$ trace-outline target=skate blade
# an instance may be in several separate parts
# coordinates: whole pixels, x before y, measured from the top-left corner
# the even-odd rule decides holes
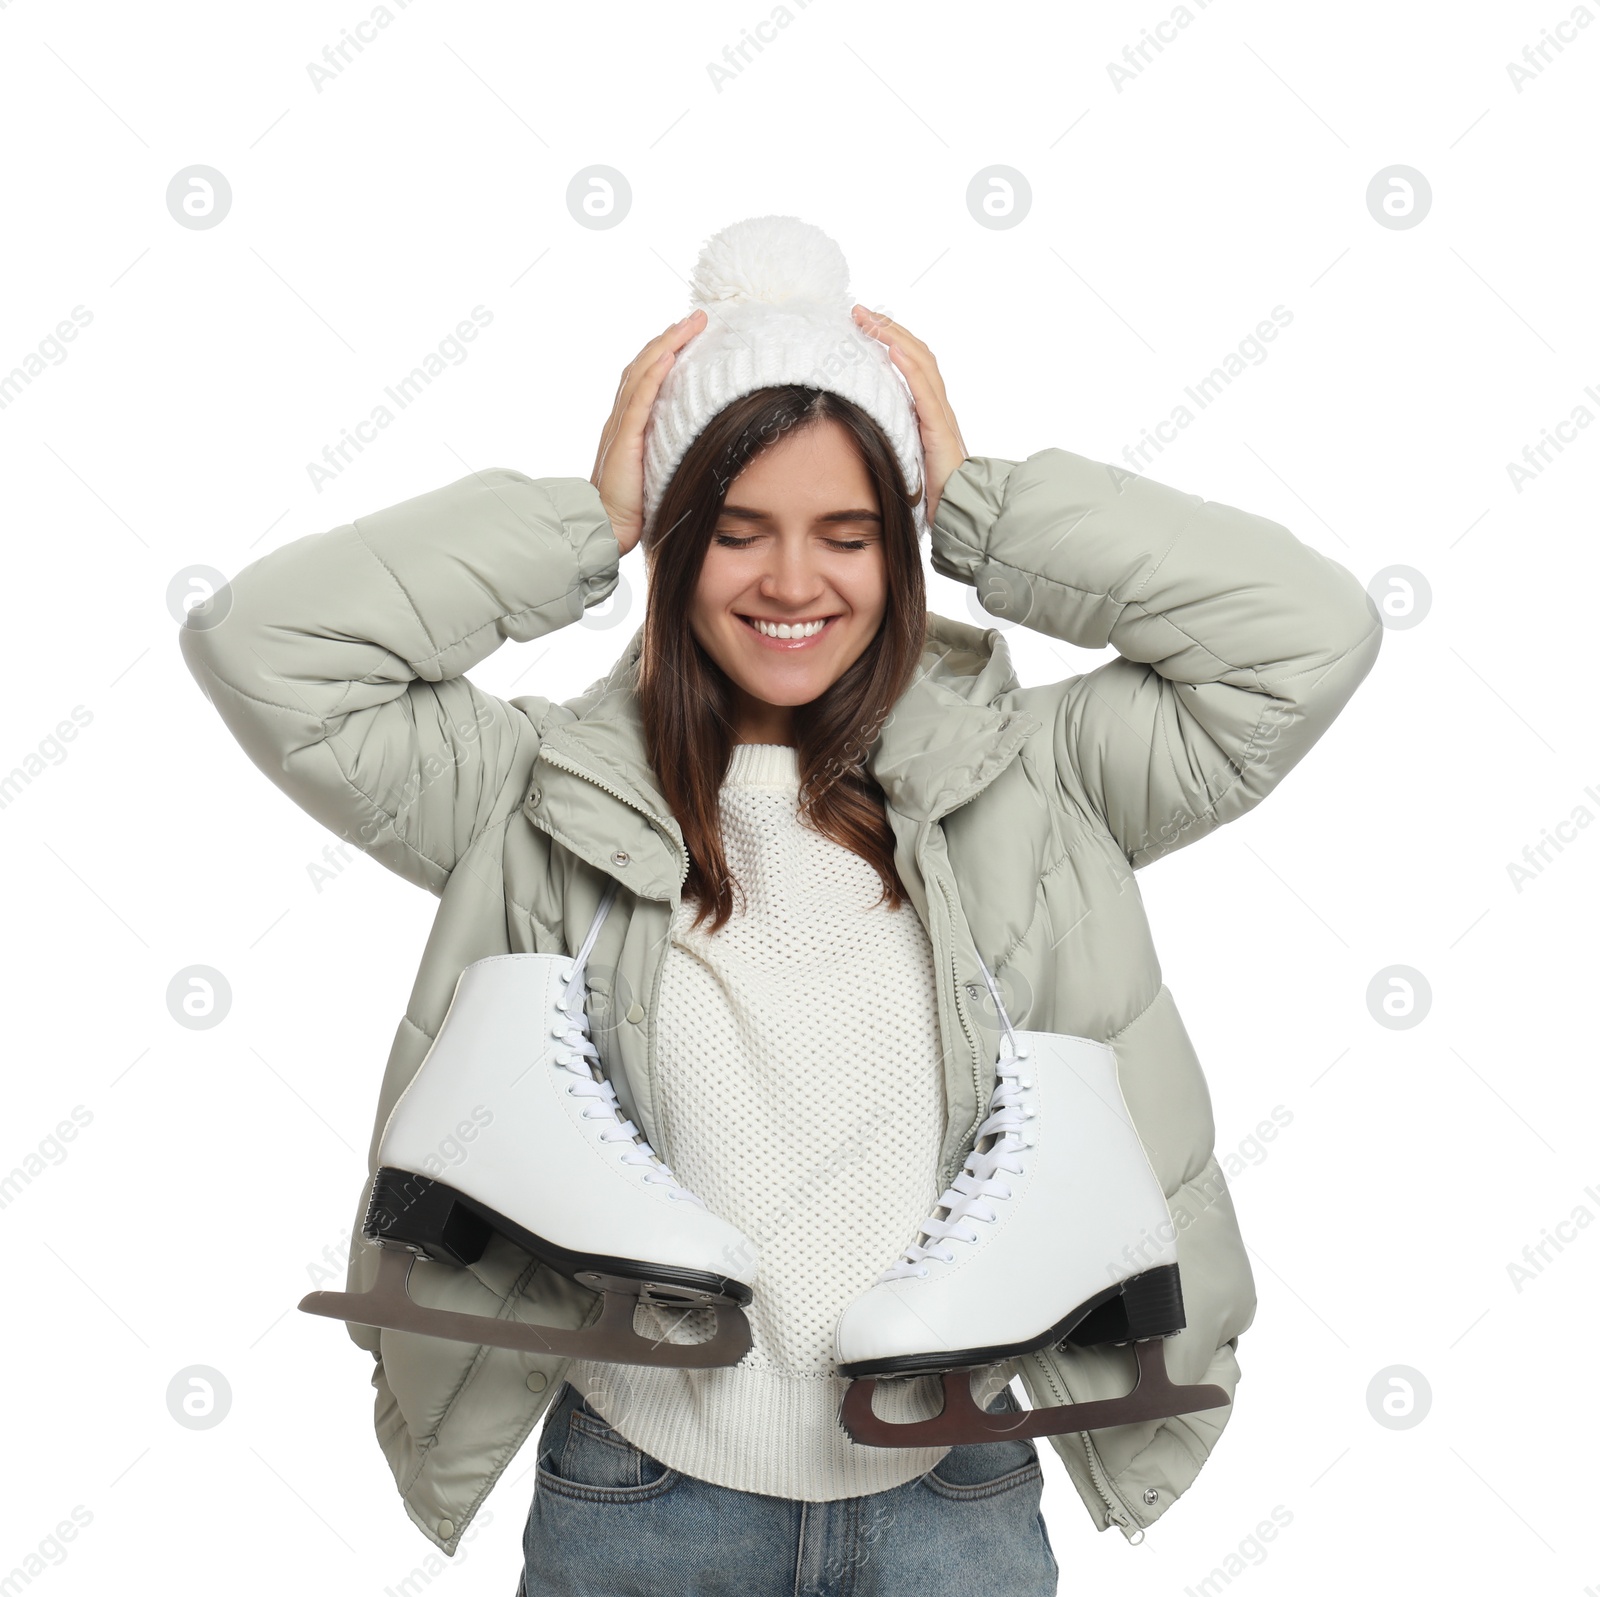
[[[712,1309],[717,1326],[713,1336],[698,1343],[677,1343],[641,1336],[633,1328],[635,1294],[605,1289],[601,1315],[591,1326],[575,1329],[545,1326],[433,1308],[415,1302],[406,1287],[416,1256],[405,1248],[382,1246],[377,1279],[367,1293],[316,1291],[305,1296],[298,1305],[302,1311],[348,1322],[442,1339],[532,1353],[668,1368],[710,1368],[736,1365],[751,1348],[752,1338],[748,1320],[740,1308],[722,1300],[695,1305]]]
[[[620,1293],[625,1296],[634,1296],[665,1312],[715,1306],[730,1302],[727,1297],[711,1290],[608,1273],[597,1269],[585,1269],[577,1272],[573,1279],[595,1291]]]
[[[1134,1387],[1126,1396],[1015,1412],[990,1413],[978,1407],[971,1394],[971,1367],[942,1372],[943,1404],[940,1414],[922,1421],[896,1423],[881,1419],[871,1408],[877,1377],[853,1379],[841,1403],[838,1420],[857,1443],[880,1447],[939,1447],[1078,1432],[1166,1418],[1230,1405],[1228,1394],[1216,1385],[1173,1385],[1166,1369],[1163,1338],[1155,1337],[1134,1344],[1139,1369]]]

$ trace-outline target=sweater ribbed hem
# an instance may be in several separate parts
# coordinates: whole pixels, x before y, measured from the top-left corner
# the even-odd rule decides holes
[[[799,782],[798,751],[791,745],[760,743],[735,743],[731,749],[729,765],[722,786],[744,789],[761,788],[787,788],[798,792]]]
[[[693,1478],[732,1489],[800,1501],[829,1501],[892,1489],[922,1476],[947,1455],[949,1447],[879,1448],[856,1443],[837,1421],[838,1410],[850,1381],[840,1374],[808,1374],[761,1367],[734,1366],[709,1370],[664,1369],[575,1359],[565,1375],[611,1427],[649,1456]],[[932,1417],[939,1412],[942,1393],[937,1375],[881,1384],[873,1406],[878,1416],[899,1423]],[[983,1368],[973,1380],[974,1399],[984,1408],[1006,1384],[1004,1363]]]

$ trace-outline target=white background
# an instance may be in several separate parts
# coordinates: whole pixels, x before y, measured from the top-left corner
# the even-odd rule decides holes
[[[1155,3],[859,7],[816,0],[718,86],[708,66],[773,14],[764,4],[558,8],[414,0],[319,90],[307,68],[369,13],[362,4],[108,6],[12,0],[0,7],[0,135],[5,233],[0,375],[23,363],[79,305],[93,318],[0,408],[8,599],[1,771],[25,768],[0,811],[5,852],[8,1046],[0,1173],[22,1164],[78,1106],[93,1119],[1,1208],[7,1422],[0,1444],[0,1576],[81,1505],[90,1522],[26,1591],[170,1590],[509,1593],[516,1584],[534,1449],[514,1460],[452,1563],[407,1521],[371,1429],[370,1362],[335,1323],[293,1312],[326,1251],[341,1255],[385,1058],[435,902],[361,856],[314,885],[330,835],[286,801],[237,749],[181,662],[168,585],[194,565],[233,573],[268,549],[490,466],[587,479],[622,366],[687,305],[686,277],[706,236],[749,214],[799,214],[841,242],[859,300],[889,310],[934,348],[971,453],[1018,459],[1050,445],[1117,462],[1278,305],[1293,321],[1145,470],[1161,481],[1277,519],[1368,583],[1392,565],[1422,574],[1432,601],[1418,624],[1389,630],[1375,671],[1316,749],[1260,811],[1139,874],[1168,980],[1202,1059],[1260,1296],[1233,1418],[1196,1483],[1136,1548],[1094,1528],[1047,1441],[1045,1510],[1066,1591],[1312,1593],[1371,1586],[1580,1594],[1597,1587],[1594,1328],[1600,1226],[1574,1223],[1519,1284],[1507,1269],[1563,1222],[1600,1216],[1591,988],[1600,826],[1573,826],[1518,887],[1507,867],[1578,811],[1600,816],[1592,651],[1598,428],[1581,427],[1519,486],[1507,467],[1580,408],[1599,416],[1593,155],[1600,30],[1591,21],[1517,87],[1507,67],[1574,13],[1566,3],[1279,6],[1215,0],[1119,84],[1108,67],[1174,12]],[[499,652],[475,674],[493,692],[570,695],[607,668],[644,614],[639,551],[614,623]],[[494,316],[467,354],[327,484],[307,468],[479,304]],[[168,983],[195,963],[224,972],[233,998],[222,1024],[194,1031],[168,1014]],[[165,200],[173,175],[200,164],[225,174],[232,208],[217,227],[179,226]],[[984,227],[966,203],[973,176],[1000,164],[1024,175],[1032,201],[1016,226]],[[232,1405],[208,1430],[174,1422],[167,1386],[193,1364],[223,1373]],[[1417,226],[1384,226],[1367,202],[1373,176],[1398,164],[1424,175],[1432,204]],[[567,186],[595,164],[625,174],[632,208],[614,228],[580,225]],[[1420,1373],[1432,1394],[1422,1422],[1397,1430],[1373,1418],[1368,1387],[1392,1365]],[[1368,985],[1394,964],[1424,975],[1432,1007],[1403,1030],[1373,1018]],[[1007,637],[1025,682],[1062,678],[1100,658],[1013,627]],[[932,609],[974,620],[967,588],[929,574]],[[1279,1106],[1293,1118],[1270,1145],[1246,1140]],[[1248,1540],[1277,1505],[1293,1517],[1270,1544]],[[49,741],[80,705],[77,737]]]

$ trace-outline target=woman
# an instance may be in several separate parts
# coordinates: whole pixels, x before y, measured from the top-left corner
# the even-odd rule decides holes
[[[1205,1081],[1159,970],[1131,872],[1257,804],[1318,738],[1373,664],[1381,632],[1375,608],[1352,576],[1272,522],[1049,448],[1018,462],[968,456],[931,352],[899,324],[849,305],[836,246],[794,219],[758,218],[723,231],[700,258],[691,315],[650,341],[624,372],[589,481],[489,470],[268,554],[233,580],[211,625],[181,634],[189,665],[257,765],[318,818],[442,901],[383,1083],[373,1140],[427,1050],[464,964],[493,954],[575,950],[609,885],[622,885],[589,960],[592,1030],[620,1102],[682,1182],[760,1247],[751,1354],[737,1367],[691,1372],[542,1357],[350,1325],[350,1336],[376,1356],[377,1429],[412,1520],[447,1553],[542,1414],[523,1592],[873,1592],[1056,1589],[1032,1442],[878,1450],[842,1435],[829,1332],[959,1173],[993,1088],[1000,1016],[981,1000],[992,972],[1013,1025],[1107,1041],[1178,1236],[1188,1328],[1165,1345],[1173,1380],[1237,1387],[1236,1340],[1255,1310],[1250,1271],[1215,1157]],[[1095,1524],[1137,1539],[1192,1481],[1232,1409],[1050,1438]],[[463,674],[502,642],[545,636],[614,592],[620,558],[642,541],[651,580],[647,618],[609,674],[568,702],[484,695]],[[427,1265],[431,1303],[577,1328],[594,1318],[597,1297],[497,1238],[471,1270]],[[1115,658],[1087,675],[1020,687],[1000,633],[925,613],[917,532],[928,526],[935,569],[976,586],[988,609]],[[1123,1394],[1133,1379],[1127,1349],[1063,1345],[991,1366],[974,1390],[997,1410],[1018,1373],[1035,1407]],[[349,1285],[369,1286],[377,1252],[356,1239]]]

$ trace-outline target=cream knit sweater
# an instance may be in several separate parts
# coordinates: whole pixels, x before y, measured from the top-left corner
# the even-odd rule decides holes
[[[736,883],[733,918],[714,936],[689,929],[693,907],[684,901],[674,913],[661,981],[656,1072],[660,1154],[681,1182],[754,1241],[761,1262],[749,1316],[754,1344],[740,1365],[709,1370],[674,1370],[574,1359],[566,1376],[613,1427],[647,1454],[693,1477],[744,1491],[815,1502],[862,1495],[900,1485],[930,1470],[948,1448],[881,1449],[854,1443],[836,1419],[847,1380],[836,1372],[832,1336],[839,1313],[912,1241],[937,1202],[937,1160],[945,1119],[931,950],[916,910],[879,904],[880,878],[865,860],[800,823],[797,750],[780,744],[736,744],[721,794],[724,847]],[[919,1419],[938,1412],[939,1381],[932,1375],[879,1388],[875,1407],[886,1419]],[[634,1321],[640,1334],[699,1341],[710,1330],[708,1310],[679,1321],[641,1305]],[[973,1381],[980,1406],[1002,1388],[998,1364]]]

